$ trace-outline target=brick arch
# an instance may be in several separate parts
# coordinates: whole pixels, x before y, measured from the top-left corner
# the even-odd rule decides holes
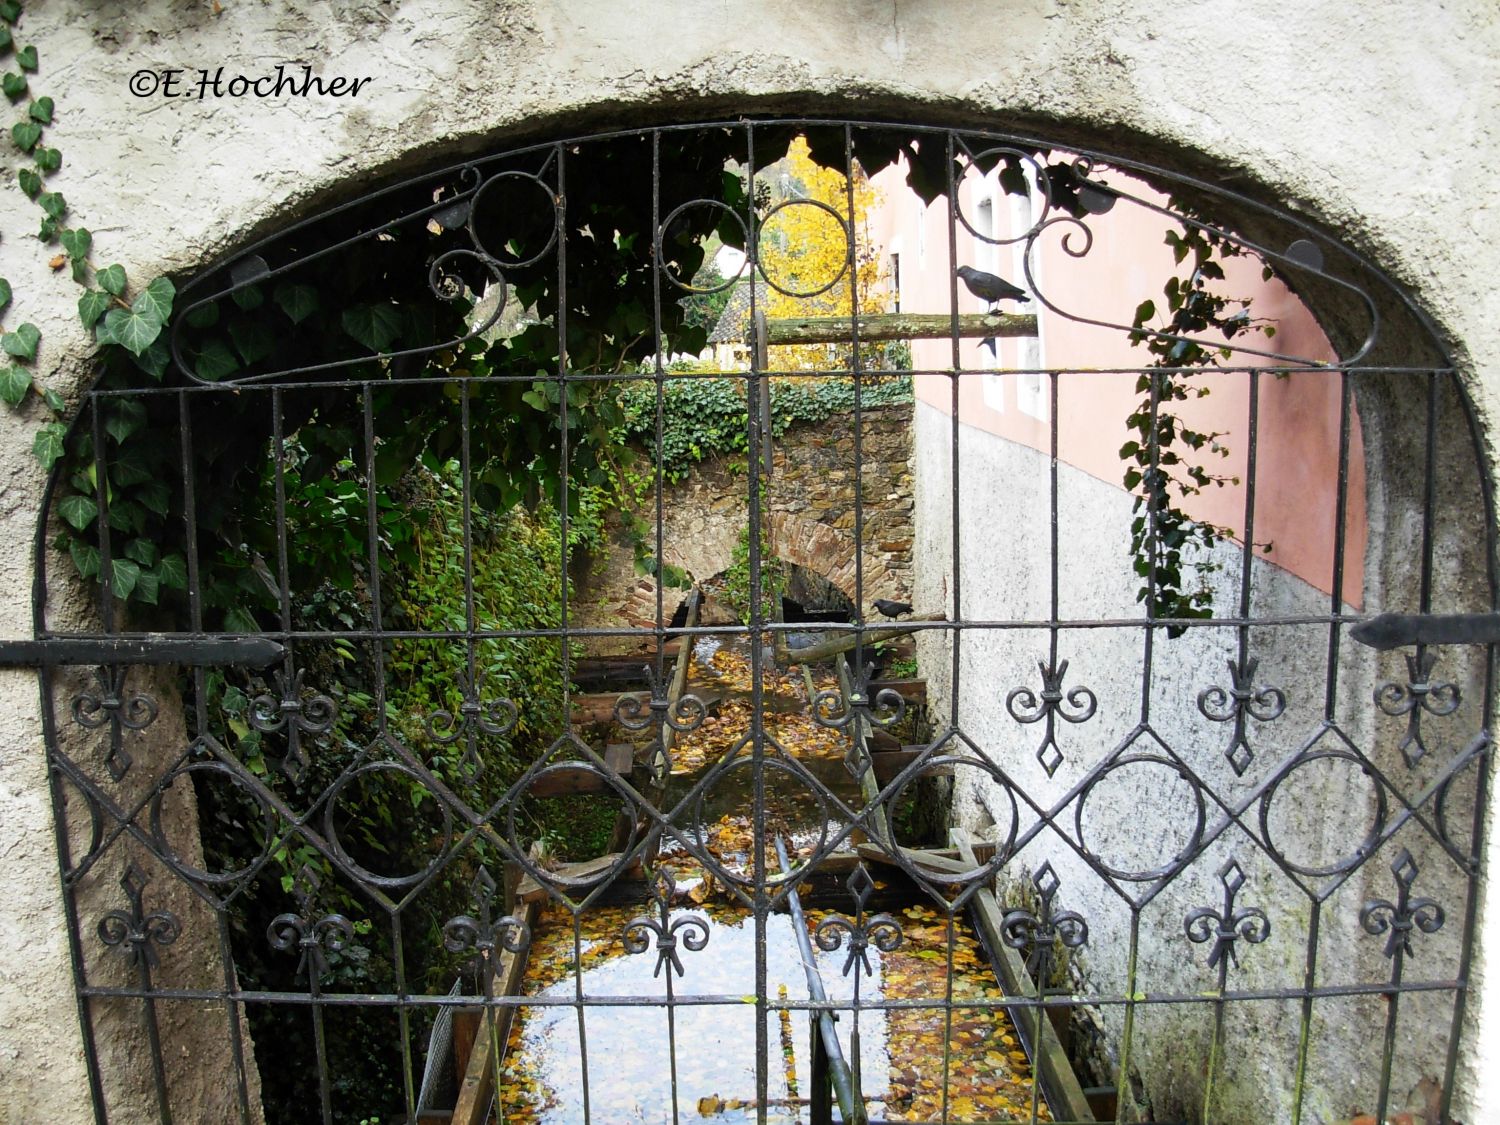
[[[796,514],[774,510],[769,517],[772,550],[779,558],[802,567],[826,579],[857,605],[855,574],[856,543],[851,533]],[[875,598],[903,599],[910,593],[867,542],[864,554],[862,591],[865,605]]]

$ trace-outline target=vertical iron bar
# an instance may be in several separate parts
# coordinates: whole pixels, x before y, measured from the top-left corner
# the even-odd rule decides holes
[[[1128,1094],[1132,1089],[1130,1068],[1132,1055],[1137,988],[1139,945],[1140,909],[1132,905],[1127,959],[1124,1013],[1116,1088],[1120,1092],[1117,1109],[1117,1121],[1124,1121],[1127,1108],[1134,1099]]]
[[[1241,555],[1241,576],[1239,600],[1239,615],[1242,622],[1237,628],[1238,662],[1243,669],[1249,653],[1249,620],[1252,590],[1252,575],[1254,559],[1254,526],[1257,468],[1258,436],[1259,370],[1249,371],[1247,439],[1243,541]]]
[[[1300,1125],[1304,1098],[1306,1093],[1306,1074],[1310,1050],[1312,1011],[1313,1000],[1312,991],[1316,986],[1318,943],[1321,918],[1322,902],[1310,895],[1311,909],[1305,962],[1302,1007],[1300,1018],[1298,1050],[1293,1103],[1293,1125]]]
[[[583,987],[583,956],[581,932],[581,921],[578,912],[576,908],[572,911],[573,921],[573,950],[575,1005],[579,1033],[581,1085],[585,1123],[591,1121],[591,1101],[586,1026],[586,1010]]]
[[[1399,942],[1396,948],[1393,959],[1391,981],[1392,991],[1386,995],[1388,1008],[1382,1054],[1380,1081],[1375,1119],[1382,1123],[1386,1121],[1390,1097],[1391,1070],[1393,1064],[1401,984],[1404,965],[1404,942]]]
[[[1149,391],[1149,425],[1150,475],[1151,485],[1146,494],[1147,516],[1147,547],[1148,561],[1142,665],[1141,725],[1149,724],[1150,712],[1156,609],[1155,600],[1157,591],[1156,574],[1159,545],[1158,532],[1158,504],[1152,491],[1161,486],[1160,475],[1160,443],[1158,429],[1161,390],[1159,381],[1161,377],[1156,371],[1148,371]]]
[[[89,395],[88,406],[91,412],[92,437],[95,468],[95,492],[97,507],[96,521],[99,532],[99,570],[101,605],[100,617],[104,633],[114,632],[113,580],[112,569],[113,564],[111,535],[109,517],[109,491],[105,445],[106,436],[102,416],[103,408],[97,395]]]
[[[310,1008],[314,1032],[322,1120],[325,1125],[333,1125],[331,1085],[327,1056],[323,1015],[321,1007],[321,985],[320,974],[313,958],[309,958],[307,967],[311,1000]]]
[[[368,532],[369,582],[371,605],[371,623],[374,634],[371,657],[374,666],[373,709],[377,728],[384,732],[386,725],[385,674],[385,642],[379,638],[384,631],[378,515],[378,499],[375,450],[376,442],[372,388],[368,381],[362,384],[362,403]]]
[[[54,841],[59,861],[59,886],[66,916],[69,953],[74,982],[74,1001],[82,1033],[84,1060],[90,1091],[95,1125],[107,1125],[107,1120],[101,1070],[92,1017],[92,1003],[84,997],[82,989],[88,984],[83,952],[77,900],[66,874],[72,867],[70,842],[65,816],[67,805],[60,772],[51,762],[58,736],[53,706],[54,670],[45,664],[38,668],[43,732],[48,758],[48,778],[53,810]]]
[[[861,628],[856,632],[853,670],[858,677],[865,669],[864,646],[864,601],[863,556],[865,548],[863,503],[863,449],[862,366],[860,357],[858,272],[859,264],[855,202],[855,161],[853,153],[852,127],[844,124],[845,195],[848,212],[847,240],[850,299],[851,370],[853,386],[854,522],[854,557],[855,619],[861,623]]]
[[[951,361],[950,382],[950,436],[951,450],[950,476],[951,564],[953,575],[951,622],[950,727],[958,727],[960,713],[959,694],[962,640],[960,466],[960,392],[959,379],[961,364],[959,326],[957,260],[958,198],[953,173],[955,154],[954,134],[950,131],[945,134],[946,146],[946,178],[948,209],[948,237]]]
[[[770,903],[767,882],[765,819],[765,803],[762,641],[761,540],[759,394],[765,372],[756,356],[752,356],[750,376],[747,382],[748,500],[748,578],[750,605],[751,719],[750,727],[753,779],[753,904],[755,916],[756,1076],[757,1121],[763,1125],[767,1119],[769,1054],[768,951],[767,924]],[[759,265],[757,217],[754,210],[755,148],[754,123],[746,123],[748,189],[747,194],[747,226],[750,231],[750,315],[752,323],[758,311],[754,280]]]
[[[1352,424],[1352,385],[1349,372],[1345,369],[1340,376],[1340,421],[1334,532],[1335,536],[1330,602],[1330,614],[1337,618],[1343,611],[1344,564],[1347,530],[1347,508],[1349,481],[1349,464]],[[1338,666],[1341,638],[1341,626],[1335,621],[1329,625],[1327,676],[1324,709],[1325,722],[1333,722],[1337,711]]]
[[[557,308],[558,383],[560,392],[559,481],[560,558],[562,579],[559,583],[559,615],[562,694],[562,721],[566,723],[571,710],[571,648],[569,630],[569,592],[566,577],[568,573],[570,524],[569,517],[569,465],[570,449],[568,431],[568,377],[570,358],[568,350],[567,219],[566,148],[559,144],[555,149],[557,185],[554,219],[556,224]]]
[[[672,966],[668,965],[665,972],[666,988],[666,1009],[668,1028],[670,1077],[671,1083],[672,1115],[673,1125],[679,1125],[679,1091],[675,1018],[675,1003]]]
[[[398,907],[390,912],[393,940],[392,960],[396,976],[397,1010],[401,1048],[403,1081],[407,1119],[413,1122],[416,1118],[416,1095],[414,1086],[409,1007],[409,995],[406,974],[402,921]]]

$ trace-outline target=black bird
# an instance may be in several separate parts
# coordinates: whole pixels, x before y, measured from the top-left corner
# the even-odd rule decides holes
[[[913,608],[911,604],[887,599],[877,599],[872,602],[873,607],[883,616],[894,619],[911,612]]]
[[[959,266],[956,273],[971,293],[992,305],[1003,300],[1028,301],[1029,297],[1025,291],[996,275],[982,271],[970,266]]]

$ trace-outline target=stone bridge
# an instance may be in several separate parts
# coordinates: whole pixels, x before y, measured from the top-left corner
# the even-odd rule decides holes
[[[793,426],[775,443],[772,475],[767,485],[770,548],[773,554],[829,582],[853,602],[856,596],[855,484],[853,415],[839,415],[818,424]],[[876,597],[908,601],[912,586],[913,526],[911,404],[866,409],[862,441],[863,597],[865,611]],[[698,583],[727,571],[747,517],[747,480],[742,456],[706,460],[686,480],[667,486],[663,499],[663,551],[667,565],[683,569]],[[653,579],[636,574],[631,546],[616,536],[606,557],[596,559],[574,589],[579,624],[591,627],[654,626],[657,589]],[[664,603],[669,616],[683,592],[668,588]]]

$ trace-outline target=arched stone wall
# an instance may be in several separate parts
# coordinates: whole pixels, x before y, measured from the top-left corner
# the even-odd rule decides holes
[[[1500,210],[1483,206],[1500,169],[1496,100],[1500,29],[1490,2],[1351,7],[1331,0],[1257,10],[1229,0],[1199,3],[1020,0],[977,8],[967,0],[877,4],[841,0],[815,6],[776,0],[749,11],[679,0],[616,3],[335,0],[293,12],[274,5],[107,4],[65,0],[25,12],[16,39],[38,45],[43,64],[32,85],[58,102],[50,139],[66,156],[52,186],[66,195],[75,221],[94,230],[99,261],[122,261],[137,281],[164,272],[189,273],[261,231],[393,172],[508,138],[602,123],[808,109],[1000,125],[1141,155],[1297,208],[1365,251],[1412,290],[1458,358],[1485,434],[1500,407],[1500,306],[1490,266],[1500,248]],[[0,1121],[89,1119],[88,1092],[76,1031],[33,672],[0,673],[0,853],[6,857],[7,908],[0,920],[0,1061]],[[47,267],[51,250],[21,235],[38,224],[36,208],[14,189],[0,191],[0,270],[17,294],[7,316],[42,328],[39,377],[66,395],[91,375],[72,282]],[[31,635],[29,546],[44,475],[29,453],[36,416],[3,412],[0,628],[9,636]],[[133,98],[126,83],[142,67],[263,73],[280,61],[323,74],[373,78],[356,98]],[[1500,1114],[1500,1074],[1477,1061],[1500,1056],[1500,985],[1486,969],[1500,940],[1492,909],[1483,915],[1459,1112],[1471,1123]]]

